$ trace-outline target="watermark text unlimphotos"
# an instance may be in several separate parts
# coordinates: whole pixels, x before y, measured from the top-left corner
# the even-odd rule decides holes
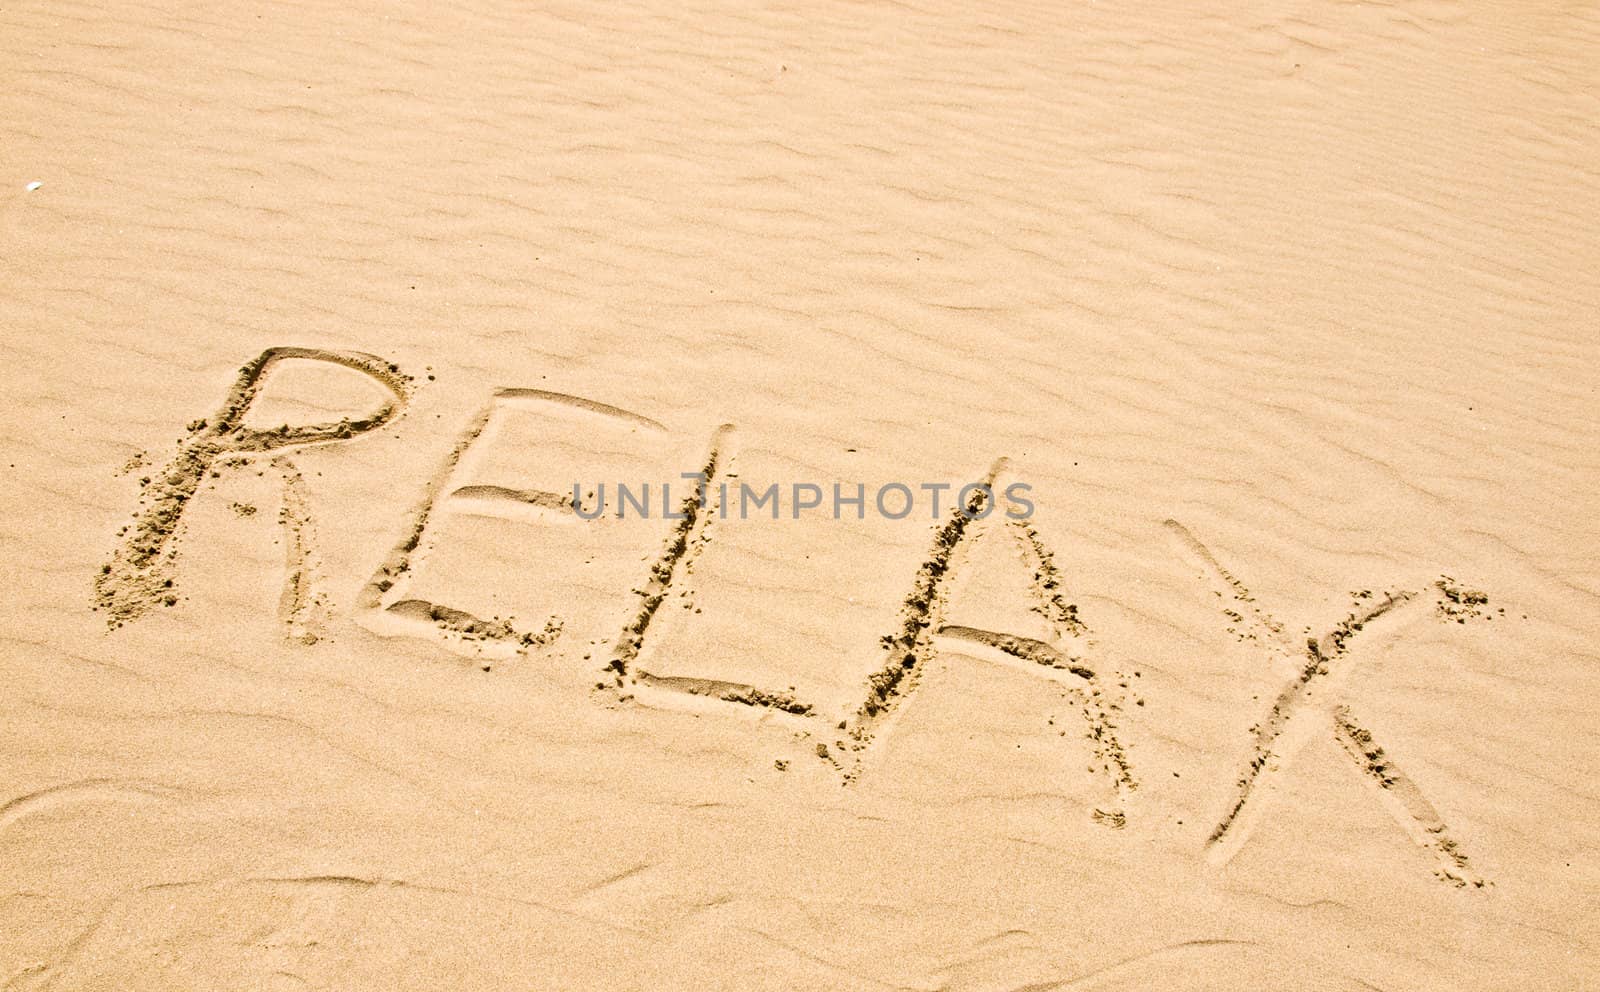
[[[830,488],[814,482],[771,483],[761,489],[742,481],[708,487],[704,473],[684,473],[676,490],[670,481],[586,485],[573,482],[571,504],[578,517],[591,520],[606,516],[686,520],[690,502],[706,510],[712,491],[716,494],[716,513],[720,519],[794,519],[826,517],[864,519],[870,514],[896,521],[917,514],[939,520],[954,507],[969,519],[983,519],[1000,508],[1008,519],[1028,519],[1034,510],[1029,483],[1013,482],[998,494],[986,483],[971,483],[958,487],[948,482],[887,482],[870,489],[866,483],[832,483]]]

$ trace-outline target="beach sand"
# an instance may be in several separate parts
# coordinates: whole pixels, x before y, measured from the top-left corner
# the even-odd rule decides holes
[[[0,9],[0,562],[0,989],[911,989],[1579,989],[1600,980],[1600,496],[1600,239],[1600,15],[1585,5],[1253,3],[1210,15],[1192,5],[692,4],[86,4],[29,0]],[[649,517],[576,514],[616,483],[652,485]],[[794,485],[816,484],[823,505],[794,517]],[[778,485],[779,518],[738,501]],[[1016,484],[1033,512],[1013,520],[999,493]]]

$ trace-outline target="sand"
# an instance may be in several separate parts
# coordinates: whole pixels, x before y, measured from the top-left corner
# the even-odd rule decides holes
[[[0,989],[82,989],[1576,989],[1600,981],[1600,676],[1600,347],[1595,338],[1600,187],[1600,18],[1586,5],[1250,4],[1212,15],[1193,4],[449,4],[100,5],[29,0],[0,9],[0,469],[0,557],[9,580],[0,625]],[[866,492],[865,511],[790,513],[795,483]],[[650,516],[579,515],[616,482],[653,484]],[[739,489],[780,485],[780,515],[738,513]],[[919,499],[900,520],[872,504],[894,482]],[[1034,512],[1009,520],[1000,491],[1020,482]]]

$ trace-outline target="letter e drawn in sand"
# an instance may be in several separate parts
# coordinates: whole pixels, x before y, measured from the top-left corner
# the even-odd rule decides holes
[[[467,426],[415,506],[402,536],[357,596],[356,620],[373,632],[388,636],[425,636],[439,638],[452,650],[474,655],[512,656],[555,639],[561,630],[554,617],[539,631],[517,629],[512,620],[484,619],[460,608],[406,594],[428,544],[426,538],[431,525],[441,525],[446,511],[507,520],[522,519],[531,512],[575,520],[588,517],[569,494],[496,485],[462,484],[462,461],[502,410],[530,410],[544,407],[579,412],[628,429],[664,434],[666,428],[659,422],[621,408],[563,393],[531,388],[500,388]]]
[[[1434,807],[1354,717],[1348,705],[1333,701],[1315,702],[1322,690],[1340,682],[1350,666],[1335,664],[1348,652],[1348,642],[1368,625],[1419,600],[1415,593],[1403,591],[1384,595],[1358,594],[1358,608],[1321,638],[1310,639],[1298,653],[1284,633],[1284,627],[1263,611],[1247,588],[1185,526],[1170,518],[1164,524],[1190,554],[1202,563],[1229,604],[1224,612],[1247,639],[1257,640],[1282,656],[1302,655],[1297,675],[1278,694],[1265,717],[1253,727],[1251,753],[1238,779],[1234,796],[1207,840],[1207,856],[1215,864],[1226,864],[1248,840],[1252,822],[1264,802],[1261,793],[1293,758],[1293,753],[1280,751],[1283,741],[1297,738],[1287,732],[1295,725],[1318,719],[1329,721],[1333,735],[1363,774],[1378,786],[1384,807],[1409,838],[1435,858],[1435,876],[1457,887],[1491,885],[1475,873]]]
[[[221,408],[211,418],[194,422],[172,461],[149,482],[132,522],[120,532],[122,540],[95,580],[96,608],[105,610],[110,627],[144,616],[152,607],[176,604],[177,537],[186,505],[195,497],[206,474],[226,459],[278,452],[288,448],[342,442],[384,426],[400,412],[408,396],[408,380],[396,366],[368,353],[297,347],[269,347],[241,369]],[[265,375],[280,363],[292,359],[330,363],[368,375],[390,394],[380,407],[361,418],[260,430],[245,426],[245,416],[262,391]],[[299,581],[291,565],[290,583]]]

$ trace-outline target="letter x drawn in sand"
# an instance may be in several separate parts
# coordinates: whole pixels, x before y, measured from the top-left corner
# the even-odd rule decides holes
[[[1320,638],[1307,639],[1299,672],[1277,695],[1267,715],[1253,727],[1250,756],[1237,781],[1235,795],[1207,840],[1207,856],[1215,864],[1225,864],[1242,848],[1267,799],[1262,793],[1288,768],[1299,748],[1316,732],[1316,721],[1329,721],[1334,736],[1359,769],[1379,787],[1385,809],[1414,842],[1434,855],[1436,876],[1456,886],[1484,887],[1488,882],[1476,875],[1437,811],[1414,782],[1406,776],[1339,699],[1338,686],[1348,677],[1350,664],[1341,664],[1350,640],[1368,624],[1398,611],[1418,598],[1415,593],[1405,591],[1378,596],[1362,593],[1365,604]],[[1281,624],[1262,611],[1246,587],[1183,525],[1169,518],[1164,524],[1204,566],[1231,602],[1224,612],[1247,631],[1246,636],[1290,657],[1296,653]]]

